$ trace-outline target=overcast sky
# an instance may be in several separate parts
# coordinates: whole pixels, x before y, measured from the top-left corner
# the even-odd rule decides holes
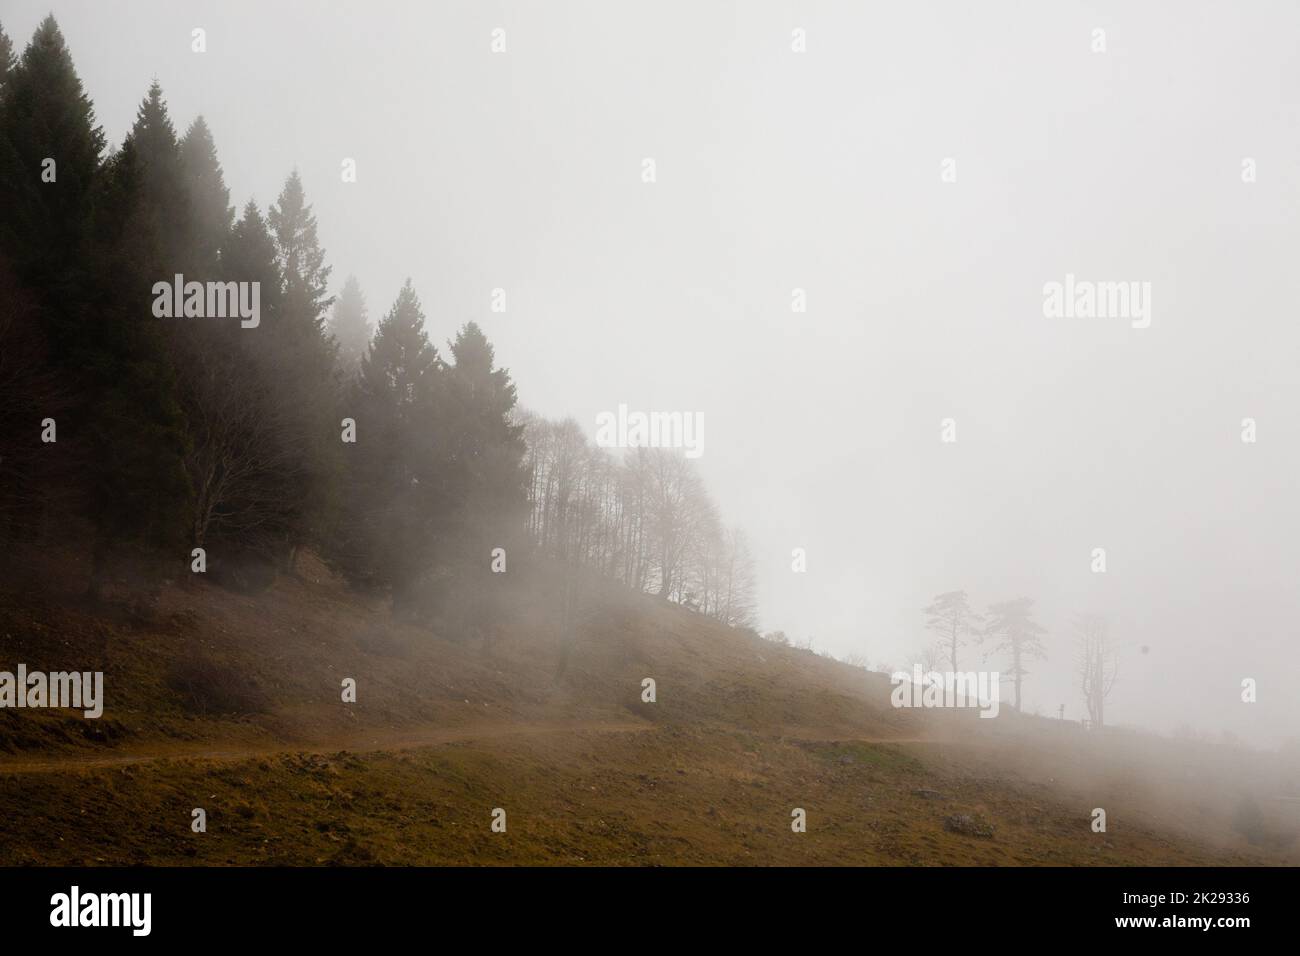
[[[595,429],[595,414],[618,407],[698,412],[706,422],[702,470],[726,517],[748,530],[758,559],[762,622],[832,651],[900,665],[924,643],[922,608],[935,593],[965,587],[979,605],[1022,595],[1037,599],[1050,655],[1025,682],[1026,706],[1082,717],[1069,620],[1076,610],[1108,612],[1124,654],[1108,717],[1167,731],[1184,722],[1268,745],[1300,730],[1300,564],[1297,216],[1300,188],[1300,9],[1293,3],[967,3],[687,2],[348,3],[6,0],[0,21],[20,49],[45,13],[54,11],[110,142],[120,143],[152,78],[160,80],[179,130],[202,112],[214,133],[234,204],[271,202],[295,165],[315,206],[336,289],[355,272],[377,319],[410,275],[440,346],[469,318],[482,323],[529,408]],[[1080,280],[1151,282],[1151,320],[1044,317],[1044,282]],[[1258,680],[1258,704],[1240,702],[1244,677]],[[808,573],[791,572],[793,547],[807,548]],[[494,287],[507,290],[507,313],[489,311]],[[356,159],[358,182],[341,182],[343,158]],[[807,313],[791,312],[792,289],[806,289]],[[191,52],[193,28],[206,29],[207,53]],[[1258,441],[1242,442],[1242,418],[1256,419]],[[955,419],[957,442],[941,442],[942,419]],[[1106,548],[1106,574],[1091,571],[1095,547]],[[506,53],[491,52],[493,29],[505,29]],[[655,159],[657,182],[642,182],[643,159]],[[794,29],[806,30],[806,53],[791,50]],[[944,159],[955,159],[956,182],[941,181]],[[1258,180],[1242,182],[1247,157]]]

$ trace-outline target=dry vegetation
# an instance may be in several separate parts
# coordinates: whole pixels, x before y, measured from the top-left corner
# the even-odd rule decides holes
[[[0,660],[34,669],[103,668],[108,705],[99,722],[52,711],[0,711],[0,861],[21,864],[1034,864],[1294,864],[1296,777],[1276,758],[1134,735],[1088,735],[1055,721],[911,713],[889,708],[887,678],[794,649],[777,647],[647,596],[588,582],[568,639],[550,614],[550,580],[513,578],[501,600],[514,611],[494,642],[392,621],[384,608],[352,596],[308,556],[297,574],[259,595],[239,595],[188,577],[141,601],[125,573],[104,605],[86,606],[67,593],[41,597],[19,577],[0,597]],[[76,580],[54,557],[24,555],[32,580]],[[1110,832],[1095,835],[1088,827],[1093,806],[1106,807]],[[356,705],[338,699],[343,676],[358,680]],[[488,830],[493,807],[508,811],[508,833]],[[207,809],[208,833],[190,832],[193,807]],[[658,702],[640,702],[640,680],[656,678]],[[790,832],[794,807],[807,809],[808,833]]]

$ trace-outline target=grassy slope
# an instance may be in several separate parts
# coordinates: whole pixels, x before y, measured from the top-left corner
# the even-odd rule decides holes
[[[513,583],[516,609],[502,639],[490,646],[391,622],[383,607],[350,595],[310,560],[298,575],[253,598],[191,580],[165,586],[148,611],[132,613],[125,589],[109,607],[81,607],[69,593],[40,598],[20,582],[0,596],[0,668],[105,670],[108,703],[100,722],[51,711],[0,711],[0,863],[419,864],[611,863],[700,864],[1170,864],[1284,862],[1288,848],[1248,845],[1233,832],[1225,803],[1173,821],[1126,764],[1045,722],[960,720],[891,709],[886,679],[803,652],[773,647],[643,596],[593,586],[568,655],[548,612],[545,582]],[[251,714],[201,713],[174,673],[195,660],[232,677],[227,691]],[[945,819],[966,813],[994,825],[991,838],[948,831]],[[1091,833],[1088,812],[1098,804],[1109,809],[1110,833]],[[77,580],[76,568],[33,568],[40,580]],[[340,680],[357,679],[358,703],[339,701]],[[658,702],[640,702],[641,678],[657,679]],[[208,833],[190,832],[193,807],[207,809]],[[494,807],[507,810],[507,834],[488,829]],[[807,810],[808,833],[791,832],[791,809]]]

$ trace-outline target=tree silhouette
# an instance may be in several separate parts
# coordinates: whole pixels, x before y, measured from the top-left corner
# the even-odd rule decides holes
[[[1026,666],[1028,660],[1045,658],[1042,636],[1046,634],[1046,629],[1033,620],[1033,599],[1023,597],[991,605],[986,614],[987,624],[985,630],[986,636],[1000,640],[992,649],[994,653],[1009,653],[1011,660],[1009,672],[1014,680],[1014,706],[1017,711],[1021,709],[1021,687],[1024,678],[1030,673]]]
[[[923,612],[927,615],[926,627],[937,634],[945,643],[951,668],[955,673],[958,669],[958,647],[964,642],[964,638],[979,636],[980,616],[970,608],[967,593],[963,590],[940,593]]]

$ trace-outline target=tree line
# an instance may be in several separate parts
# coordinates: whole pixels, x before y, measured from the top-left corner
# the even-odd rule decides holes
[[[1029,663],[1047,658],[1043,639],[1048,630],[1035,620],[1032,598],[1022,597],[992,604],[982,613],[974,610],[964,589],[938,594],[923,611],[927,628],[937,639],[923,651],[918,661],[927,671],[937,670],[945,661],[955,673],[959,668],[959,649],[973,639],[979,643],[992,642],[987,654],[1003,655],[1008,663],[1006,673],[1013,684],[1015,710],[1021,710],[1022,683],[1030,674]],[[1118,675],[1118,648],[1110,634],[1109,620],[1098,612],[1076,614],[1073,624],[1076,638],[1076,671],[1091,727],[1101,728],[1105,722],[1105,702],[1112,690]]]
[[[756,622],[755,577],[753,559],[743,530],[725,525],[692,462],[678,450],[659,447],[635,447],[618,457],[590,442],[576,420],[550,421],[526,411],[517,416],[525,431],[527,450],[524,461],[528,504],[527,532],[535,547],[554,559],[590,569],[639,591],[646,591],[687,606],[731,626],[752,628]]]
[[[6,211],[0,235],[0,396],[4,417],[0,431],[0,535],[38,540],[86,535],[92,557],[87,591],[94,595],[114,555],[135,547],[204,555],[205,569],[247,585],[292,566],[301,548],[313,547],[355,585],[391,594],[395,609],[408,607],[434,577],[451,575],[489,540],[504,547],[523,516],[522,428],[508,421],[516,396],[508,373],[495,367],[492,347],[475,323],[463,325],[445,356],[427,339],[421,302],[409,281],[371,335],[358,285],[350,279],[336,305],[314,214],[296,170],[265,211],[250,199],[236,217],[210,130],[200,116],[178,135],[158,82],[149,87],[123,144],[110,151],[53,17],[42,22],[19,59],[0,30],[0,204]],[[254,329],[224,318],[152,318],[153,286],[180,274],[187,281],[257,283],[262,317]]]
[[[311,547],[356,588],[388,596],[397,615],[421,615],[450,594],[481,610],[488,602],[490,554],[519,550],[592,570],[738,625],[753,620],[753,569],[741,534],[724,530],[690,463],[666,451],[640,450],[620,463],[588,447],[572,422],[547,423],[518,409],[515,385],[477,323],[465,323],[443,352],[428,338],[423,304],[409,280],[372,329],[361,285],[349,276],[337,298],[329,293],[331,273],[300,175],[292,171],[275,201],[264,209],[250,198],[236,215],[211,132],[201,116],[178,134],[158,81],[149,86],[125,141],[110,150],[55,20],[47,17],[19,58],[0,27],[0,353],[0,539],[86,541],[90,558],[86,592],[97,597],[108,569],[125,551],[204,556],[205,570],[236,586],[259,588]],[[258,283],[261,319],[251,328],[232,318],[153,317],[154,285],[177,275],[189,282]]]

